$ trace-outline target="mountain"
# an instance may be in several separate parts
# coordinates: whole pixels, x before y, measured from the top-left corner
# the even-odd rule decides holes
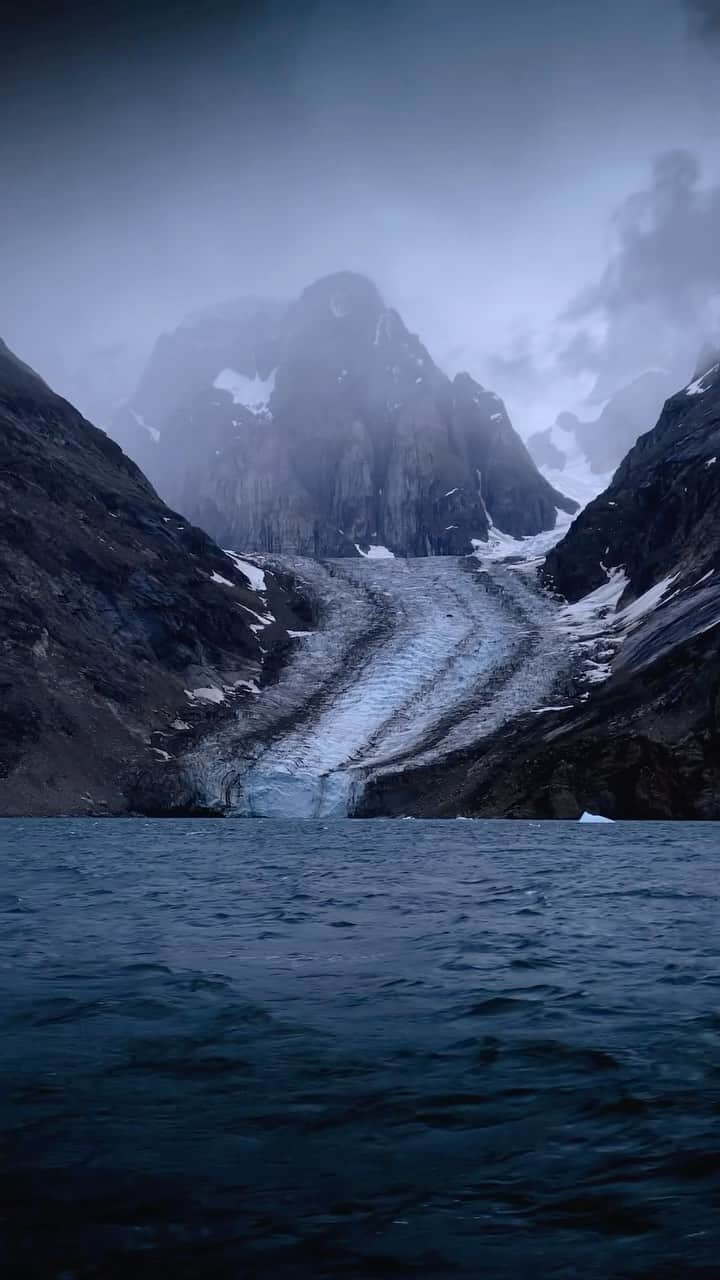
[[[559,614],[559,627],[578,626],[584,665],[594,668],[596,682],[574,697],[565,688],[543,714],[524,715],[484,742],[434,767],[386,780],[381,791],[366,798],[364,813],[408,812],[430,817],[461,813],[485,816],[576,818],[585,809],[614,818],[651,819],[720,819],[720,352],[705,355],[693,382],[667,401],[656,427],[641,437],[620,466],[609,488],[577,517],[563,541],[550,552],[541,573],[546,586],[572,603]]]
[[[197,744],[217,719],[273,675],[295,621],[295,598],[272,577],[228,557],[205,534],[164,505],[135,464],[0,342],[0,814],[123,813],[132,808],[134,791],[143,777],[144,795],[156,798],[158,809],[187,744]]]
[[[677,385],[672,374],[654,369],[643,374],[611,396],[597,419],[584,422],[574,414],[567,412],[559,414],[553,426],[531,436],[527,442],[529,452],[550,483],[562,486],[574,497],[584,502],[595,496],[609,481],[614,471],[649,423],[656,420],[664,402],[673,392]]]
[[[544,578],[569,600],[576,600],[606,582],[608,567],[622,566],[628,580],[628,594],[639,595],[671,572],[679,578],[714,567],[720,547],[720,462],[720,359],[698,373],[688,387],[668,400],[654,429],[641,436],[625,458],[606,491],[578,516],[566,538],[548,554]]]
[[[487,540],[491,526],[518,537],[554,528],[558,509],[571,513],[578,507],[544,480],[511,424],[502,401],[463,373],[450,382],[370,281],[353,273],[338,273],[313,283],[281,316],[258,310],[248,319],[234,351],[205,348],[204,388],[188,388],[176,374],[175,336],[157,350],[129,412],[146,423],[143,458],[162,493],[226,545],[267,552],[322,556],[464,554],[475,540]],[[156,447],[147,455],[148,430]]]

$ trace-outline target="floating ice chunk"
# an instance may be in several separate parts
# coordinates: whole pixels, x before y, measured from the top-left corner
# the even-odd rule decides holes
[[[591,823],[602,824],[613,823],[613,820],[603,816],[591,813],[586,811],[581,816],[579,820],[582,823]]]

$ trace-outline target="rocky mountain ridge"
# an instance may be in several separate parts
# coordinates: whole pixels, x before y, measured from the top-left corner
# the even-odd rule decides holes
[[[572,512],[578,507],[544,480],[511,424],[502,401],[463,373],[450,381],[369,280],[347,272],[327,277],[310,286],[279,318],[265,313],[251,320],[227,365],[209,362],[205,389],[181,397],[144,421],[142,462],[165,496],[225,544],[268,553],[322,556],[463,554],[471,551],[474,540],[486,540],[492,526],[518,537],[554,528],[558,510]],[[144,382],[163,386],[156,359]]]

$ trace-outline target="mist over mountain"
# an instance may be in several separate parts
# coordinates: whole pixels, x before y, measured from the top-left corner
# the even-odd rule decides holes
[[[0,168],[4,181],[0,330],[84,411],[99,418],[95,375],[78,378],[101,351],[128,347],[146,359],[158,334],[175,328],[184,316],[235,295],[292,298],[311,280],[347,267],[372,277],[450,376],[464,369],[502,396],[521,435],[545,428],[564,409],[592,418],[582,402],[594,387],[597,406],[647,368],[668,367],[683,382],[684,331],[694,354],[708,299],[698,294],[696,264],[712,224],[693,212],[717,186],[716,123],[720,100],[712,5],[671,0],[561,0],[531,5],[522,0],[452,0],[440,10],[434,0],[355,4],[348,0],[211,0],[208,5],[71,2],[61,7],[41,4],[7,13],[0,56],[6,127],[0,140]],[[653,352],[647,335],[659,316],[652,297],[642,302],[644,317],[626,321],[627,290],[616,289],[617,213],[633,191],[663,202],[647,176],[658,154],[691,151],[700,177],[684,179],[687,218],[673,205],[656,270],[682,275],[686,258],[694,300],[674,327],[665,307]],[[534,357],[540,376],[523,380],[522,355]],[[611,313],[615,338],[602,338]]]
[[[552,426],[533,434],[527,441],[529,451],[544,475],[553,484],[565,487],[568,493],[583,503],[592,498],[605,486],[620,463],[650,423],[655,422],[666,399],[676,391],[677,382],[671,373],[660,370],[651,370],[638,377],[609,398],[598,417],[583,421],[575,414],[567,411],[560,414]]]
[[[307,555],[416,555],[470,553],[475,540],[486,540],[492,526],[517,537],[554,529],[559,509],[572,514],[578,505],[544,481],[510,422],[502,401],[463,372],[450,381],[369,279],[346,271],[315,281],[286,309],[252,300],[195,317],[159,341],[134,397],[113,423],[113,432],[151,475],[162,493],[226,545],[252,551]]]

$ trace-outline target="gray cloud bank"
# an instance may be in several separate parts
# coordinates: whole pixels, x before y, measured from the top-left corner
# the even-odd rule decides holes
[[[506,395],[522,430],[596,379],[596,393],[643,362],[661,363],[685,325],[693,342],[711,301],[702,284],[701,246],[709,244],[716,197],[708,167],[716,153],[720,87],[716,61],[687,39],[688,18],[701,43],[717,28],[718,5],[698,0],[485,0],[135,0],[67,0],[61,7],[46,0],[4,24],[0,50],[0,281],[0,333],[63,391],[84,361],[85,377],[122,388],[157,334],[193,310],[244,294],[291,297],[315,277],[344,267],[368,273],[451,373],[464,366]],[[687,157],[664,161],[646,187],[648,156],[689,145],[705,166],[705,179]],[[615,208],[609,266],[605,229]]]

